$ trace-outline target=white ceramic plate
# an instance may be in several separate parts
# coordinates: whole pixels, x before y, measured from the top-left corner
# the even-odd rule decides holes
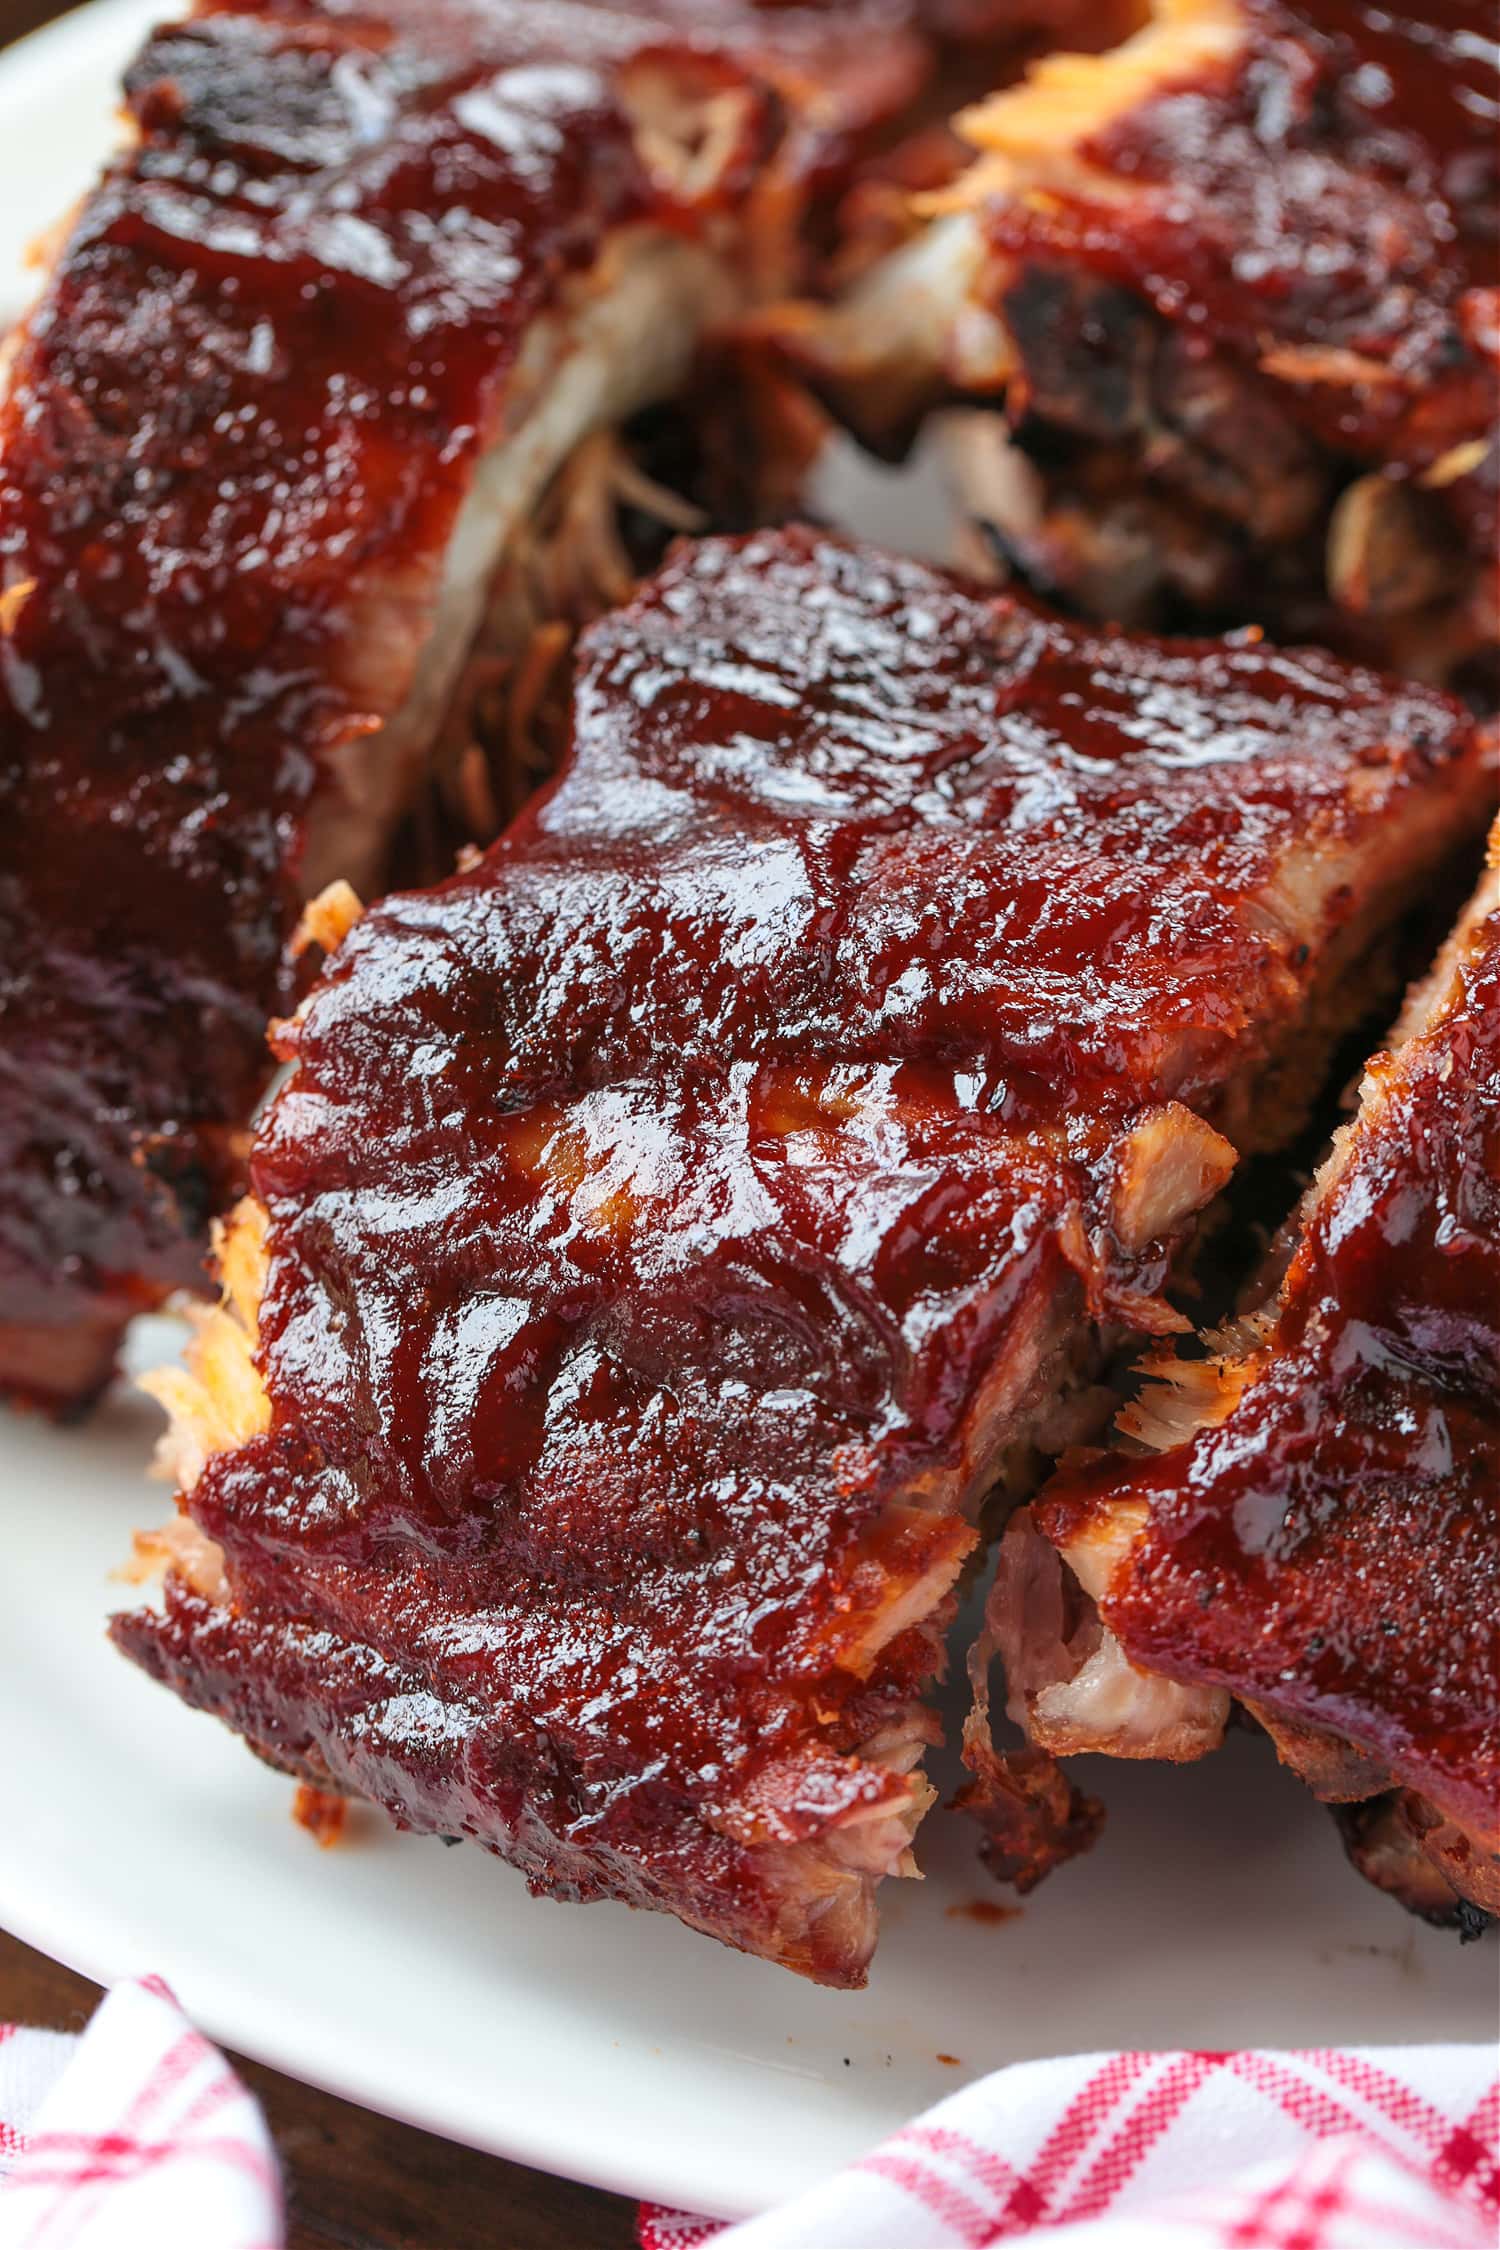
[[[122,1391],[86,1429],[66,1433],[25,1418],[0,1423],[0,1924],[96,1978],[156,1969],[212,2034],[300,2077],[472,2144],[607,2186],[730,2216],[764,2206],[845,2160],[967,2077],[1022,2057],[1123,2045],[1229,2045],[1492,2036],[1494,1957],[1412,1923],[1348,1872],[1326,1815],[1249,1740],[1187,1771],[1109,1767],[1090,1776],[1112,1804],[1105,1843],[997,1928],[962,1911],[989,1891],[962,1821],[934,1819],[922,1836],[926,1883],[887,1886],[882,1951],[865,1995],[823,1993],[652,1917],[529,1900],[519,1876],[478,1852],[395,1835],[374,1812],[356,1814],[347,1846],[325,1855],[289,1820],[289,1786],[115,1658],[102,1636],[107,1612],[131,1598],[109,1575],[167,1496],[143,1483],[156,1412]],[[23,246],[82,187],[105,144],[117,71],[156,7],[106,0],[0,57],[0,306],[18,301]],[[172,1338],[159,1322],[137,1336],[138,1358],[161,1357]]]
[[[87,187],[114,135],[121,74],[150,26],[173,12],[165,0],[99,0],[0,52],[0,321],[13,314],[35,286],[26,253]]]

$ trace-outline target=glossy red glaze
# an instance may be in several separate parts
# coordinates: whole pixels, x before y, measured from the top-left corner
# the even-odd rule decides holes
[[[1452,445],[1490,435],[1496,403],[1496,329],[1500,308],[1500,44],[1488,0],[1441,0],[1421,8],[1339,0],[1327,6],[1280,0],[1239,0],[1247,35],[1238,63],[1209,79],[1160,92],[1083,146],[1082,156],[1131,191],[1114,200],[1040,196],[996,209],[990,224],[998,247],[1096,273],[1139,290],[1163,320],[1262,371],[1284,409],[1334,452],[1407,472],[1423,470]],[[1494,465],[1445,484],[1440,504],[1452,508],[1481,564],[1491,560],[1495,538]],[[1273,356],[1282,348],[1354,355],[1367,366],[1330,361],[1321,379],[1291,379]]]
[[[176,1586],[166,1614],[116,1626],[130,1653],[283,1762],[373,1794],[410,1825],[479,1837],[552,1890],[663,1905],[753,1951],[787,1952],[762,1844],[820,1833],[836,1809],[889,1785],[847,1757],[932,1665],[925,1637],[906,1631],[871,1664],[859,1649],[926,1569],[955,1569],[1015,1401],[1033,1339],[1136,1316],[1163,1278],[1172,1238],[1125,1247],[1110,1226],[1122,1134],[1168,1097],[1214,1114],[1277,1045],[1360,895],[1354,874],[1406,812],[1477,784],[1473,728],[1452,703],[1317,658],[1225,644],[1165,646],[1068,628],[919,566],[797,530],[696,546],[585,639],[564,776],[468,874],[376,907],[353,931],[283,1044],[297,1067],[259,1135],[253,1182],[271,1217],[261,1357],[274,1408],[270,1433],[211,1463],[189,1505],[227,1557],[233,1602],[220,1612]],[[1296,915],[1294,868],[1333,860],[1350,876]],[[842,1982],[863,1966],[832,1951],[797,1963]]]
[[[1366,1750],[1469,1830],[1494,1839],[1500,1791],[1500,1074],[1500,871],[1487,877],[1495,907],[1465,964],[1457,1003],[1427,1032],[1373,1068],[1379,1094],[1359,1123],[1343,1170],[1303,1230],[1269,1347],[1236,1411],[1178,1451],[1052,1486],[1043,1527],[1063,1537],[1079,1511],[1123,1499],[1146,1501],[1151,1518],[1103,1609],[1134,1660],[1174,1676],[1213,1681]]]
[[[518,340],[563,263],[642,199],[623,124],[596,74],[574,67],[528,86],[515,106],[482,92],[494,69],[461,38],[462,10],[409,9],[424,35],[420,54],[393,17],[347,24],[268,10],[218,16],[157,36],[131,74],[130,106],[144,137],[88,204],[24,344],[0,422],[0,580],[35,587],[0,645],[0,876],[6,968],[0,1143],[4,1318],[58,1322],[117,1288],[149,1298],[196,1277],[225,1131],[243,1121],[266,1072],[263,1022],[279,991],[281,949],[297,904],[300,845],[322,762],[395,706],[413,651],[360,649],[361,601],[394,570],[409,571],[420,603]],[[463,91],[498,102],[490,133],[459,122]],[[519,163],[497,128],[506,116],[533,151]]]
[[[824,172],[920,79],[924,53],[907,6],[864,0],[855,16],[727,1],[634,8],[567,1],[385,0],[377,8],[275,1],[207,12],[153,37],[128,79],[138,140],[85,205],[21,347],[0,424],[0,950],[0,1383],[12,1326],[58,1337],[33,1370],[36,1388],[63,1396],[108,1374],[112,1321],[199,1275],[207,1210],[222,1199],[234,1140],[265,1077],[264,1018],[287,995],[283,947],[300,899],[307,824],[341,762],[357,793],[362,743],[401,705],[432,623],[445,547],[478,456],[496,436],[514,362],[531,325],[612,229],[642,216],[701,229],[643,174],[615,80],[625,57],[662,48],[732,82],[763,66],[765,96],[729,193],[742,192],[800,98],[799,163]],[[67,1330],[94,1318],[106,1334],[88,1375],[69,1370]]]

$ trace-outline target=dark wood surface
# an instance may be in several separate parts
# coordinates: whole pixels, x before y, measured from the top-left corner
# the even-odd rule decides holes
[[[45,0],[0,0],[0,44],[4,44],[39,24],[60,11]]]
[[[633,2212],[622,2200],[483,2156],[391,2122],[235,2057],[239,2069],[264,2105],[280,2151],[290,2194],[290,2250],[565,2250],[625,2250],[633,2240]],[[99,1995],[92,1985],[0,1932],[0,2019],[65,2029],[82,2028]],[[0,0],[0,47],[62,11],[53,0]]]
[[[0,0],[0,46],[65,11],[55,0]]]

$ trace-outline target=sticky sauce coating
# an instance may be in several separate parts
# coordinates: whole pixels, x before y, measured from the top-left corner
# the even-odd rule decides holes
[[[1302,1236],[1266,1355],[1234,1413],[1180,1451],[1053,1489],[1043,1526],[1062,1538],[1078,1512],[1126,1498],[1147,1502],[1151,1517],[1102,1608],[1132,1659],[1176,1677],[1210,1680],[1355,1744],[1476,1833],[1493,1837],[1500,1776],[1500,1378],[1500,872],[1490,873],[1491,919],[1461,971],[1461,995],[1439,1023],[1375,1070],[1386,1099],[1358,1128],[1352,1154]]]
[[[282,946],[296,912],[305,824],[331,759],[352,751],[402,699],[467,473],[528,321],[605,225],[640,208],[644,192],[625,125],[600,75],[578,59],[500,75],[463,7],[400,8],[370,18],[272,8],[214,15],[156,36],[130,75],[129,106],[141,139],[87,206],[22,349],[0,420],[0,584],[33,587],[0,644],[0,897],[6,964],[0,1091],[0,1239],[6,1320],[62,1323],[114,1292],[143,1301],[198,1278],[203,1223],[265,1069],[264,1021],[279,996]]]
[[[1494,554],[1496,477],[1491,435],[1500,313],[1500,54],[1492,11],[1478,0],[1443,0],[1419,10],[1347,0],[1313,8],[1281,0],[1237,0],[1245,34],[1235,62],[1201,81],[1165,89],[1114,121],[1080,150],[1100,176],[1100,193],[1089,198],[1049,193],[994,213],[996,246],[1126,285],[1207,355],[1222,350],[1261,374],[1293,419],[1332,452],[1418,477],[1463,444],[1476,458],[1447,462],[1434,504],[1449,510],[1481,565]]]
[[[1370,841],[1474,773],[1473,730],[1453,704],[1314,657],[1227,644],[1165,646],[1071,629],[913,564],[796,530],[695,546],[583,643],[571,757],[561,779],[470,872],[367,913],[283,1041],[296,1070],[260,1132],[252,1179],[269,1216],[269,1269],[258,1321],[271,1428],[209,1463],[189,1506],[227,1560],[225,1607],[169,1580],[167,1611],[116,1624],[130,1654],[295,1771],[372,1793],[411,1825],[484,1840],[553,1892],[657,1903],[756,1951],[789,1951],[766,1858],[898,1793],[869,1744],[907,1724],[983,1494],[1034,1387],[1098,1324],[1161,1325],[1157,1291],[1200,1178],[1127,1229],[1124,1189],[1156,1122],[1197,1150],[1278,1046],[1357,902]],[[863,1972],[830,1943],[795,1963],[840,1982]]]
[[[924,64],[909,8],[865,0],[858,25],[729,0],[708,8],[385,0],[377,8],[276,1],[208,10],[153,37],[127,79],[134,141],[81,211],[38,311],[23,331],[0,420],[0,1380],[66,1399],[104,1380],[122,1318],[200,1276],[207,1218],[237,1169],[239,1136],[266,1071],[264,1021],[287,996],[283,949],[305,889],[342,873],[366,888],[380,875],[378,848],[345,858],[338,839],[378,792],[379,733],[411,694],[439,607],[447,546],[479,457],[532,406],[525,344],[540,316],[563,305],[607,239],[641,221],[700,236],[716,215],[647,165],[620,74],[647,48],[669,87],[736,99],[737,144],[714,198],[743,198],[785,124],[772,76],[809,105],[778,175],[831,173],[872,118],[908,98]]]

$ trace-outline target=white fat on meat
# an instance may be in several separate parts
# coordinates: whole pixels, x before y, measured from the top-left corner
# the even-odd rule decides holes
[[[1190,1762],[1219,1747],[1228,1718],[1231,1698],[1222,1690],[1167,1680],[1133,1665],[1096,1610],[1141,1526],[1141,1510],[1121,1509],[1102,1514],[1061,1551],[1039,1532],[1028,1508],[1014,1516],[1003,1538],[986,1621],[1005,1670],[1008,1714],[1034,1746],[1057,1756],[1094,1752],[1120,1757]]]
[[[719,252],[654,227],[623,229],[577,288],[574,301],[534,324],[511,379],[502,427],[481,459],[449,540],[435,591],[430,560],[415,565],[410,581],[383,581],[356,622],[346,655],[346,681],[355,709],[389,707],[393,666],[404,680],[394,713],[377,731],[354,734],[329,755],[332,785],[313,812],[304,861],[304,888],[311,894],[338,877],[367,892],[375,883],[392,826],[421,783],[428,755],[485,614],[491,584],[550,482],[582,443],[681,386],[707,328],[733,310],[735,288],[728,262]]]

